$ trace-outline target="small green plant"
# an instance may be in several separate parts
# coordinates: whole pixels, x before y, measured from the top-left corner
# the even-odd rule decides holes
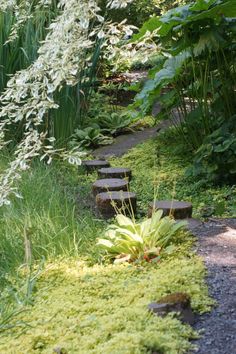
[[[105,233],[105,239],[98,239],[98,246],[106,251],[110,257],[115,260],[116,263],[130,261],[140,260],[144,259],[148,261],[159,261],[161,253],[170,253],[174,251],[175,246],[171,244],[173,236],[187,224],[183,221],[177,223],[169,216],[162,218],[163,210],[159,210],[153,213],[152,217],[141,222],[140,224],[123,215],[119,214],[116,217],[117,224],[112,224]]]
[[[99,146],[100,145],[108,145],[112,143],[113,139],[103,134],[101,129],[98,127],[88,127],[83,130],[81,129],[76,129],[74,134],[72,135],[72,139],[70,145],[74,146],[77,145],[78,147],[85,148],[95,148]]]

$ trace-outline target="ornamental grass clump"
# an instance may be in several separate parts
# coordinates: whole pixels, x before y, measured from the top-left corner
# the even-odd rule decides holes
[[[171,253],[175,250],[175,246],[172,242],[175,235],[186,226],[186,221],[177,222],[168,216],[162,218],[163,212],[162,210],[158,210],[157,212],[153,213],[152,217],[139,223],[123,215],[119,214],[116,217],[116,224],[112,224],[106,231],[104,239],[99,239],[97,244],[102,249],[106,251],[107,255],[117,263],[128,261],[132,262],[136,260],[159,261],[162,254],[167,254]]]

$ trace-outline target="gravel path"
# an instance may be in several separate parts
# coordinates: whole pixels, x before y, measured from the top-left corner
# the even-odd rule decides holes
[[[210,295],[217,301],[217,305],[212,312],[201,317],[194,327],[198,330],[204,329],[204,333],[200,339],[196,343],[199,348],[197,354],[236,354],[236,219],[213,219],[194,230],[194,234],[198,237],[198,252],[203,257],[209,273],[207,279],[209,287]]]

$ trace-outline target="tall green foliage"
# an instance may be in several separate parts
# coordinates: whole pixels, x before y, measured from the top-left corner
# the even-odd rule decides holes
[[[165,118],[171,115],[176,123],[176,131],[181,134],[188,148],[193,149],[196,153],[195,173],[205,173],[213,179],[224,180],[234,180],[236,172],[236,145],[235,141],[236,125],[236,106],[235,102],[236,72],[235,60],[236,56],[236,43],[235,39],[236,29],[236,4],[234,0],[199,0],[193,3],[171,10],[161,17],[156,17],[147,21],[133,40],[140,40],[147,30],[156,31],[162,57],[161,63],[149,72],[149,79],[137,97],[136,104],[140,105],[144,112],[148,112],[157,98],[161,95],[160,100],[163,107],[158,117]]]
[[[7,12],[0,12],[0,91],[1,93],[6,86],[8,76],[13,74],[17,71],[28,67],[37,57],[37,52],[41,41],[45,38],[47,31],[47,27],[58,12],[57,7],[57,1],[53,0],[50,6],[46,7],[37,7],[38,4],[38,0],[34,0],[27,9],[26,20],[19,29],[17,35],[13,40],[9,40],[13,26],[16,24],[17,18],[13,11],[9,9]]]

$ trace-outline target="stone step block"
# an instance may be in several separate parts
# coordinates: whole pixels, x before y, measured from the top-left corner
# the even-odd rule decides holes
[[[110,163],[108,161],[104,160],[84,160],[82,163],[82,165],[85,169],[87,173],[91,173],[102,168],[109,167],[110,167]]]
[[[162,210],[163,210],[163,216],[166,216],[171,215],[176,219],[180,219],[180,220],[193,217],[192,216],[192,203],[180,201],[165,200],[161,201],[156,201],[152,203],[149,204],[148,215],[150,218],[153,212],[153,211]]]
[[[115,167],[109,167],[107,168],[102,168],[98,170],[98,173],[99,177],[104,178],[125,178],[129,180],[131,180],[132,174],[130,169],[129,168]]]
[[[116,178],[111,178],[109,179],[100,179],[94,182],[92,186],[92,191],[94,196],[95,196],[100,193],[111,191],[128,191],[129,183],[127,180]]]
[[[136,213],[137,203],[136,193],[128,192],[121,191],[117,192],[111,191],[113,192],[107,192],[101,193],[96,196],[96,204],[100,215],[105,219],[109,219],[113,217],[118,213],[121,213],[125,215],[130,216]]]

